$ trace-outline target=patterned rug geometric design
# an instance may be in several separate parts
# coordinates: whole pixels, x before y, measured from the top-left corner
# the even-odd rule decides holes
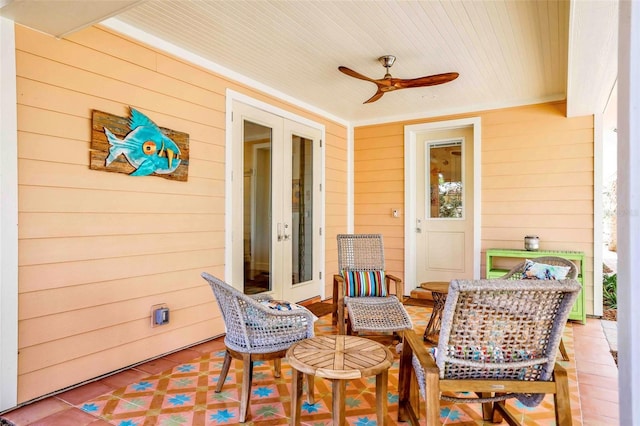
[[[100,396],[77,407],[113,425],[122,426],[143,426],[222,425],[238,424],[239,402],[242,372],[241,363],[233,361],[225,385],[220,393],[214,393],[224,356],[224,351],[218,351],[200,357],[159,374],[153,375],[131,385]],[[290,408],[291,370],[285,358],[282,363],[282,375],[277,379],[273,377],[273,363],[255,363],[249,415],[246,424],[260,426],[289,424]],[[346,408],[347,424],[357,426],[376,425],[375,404],[375,377],[348,381],[346,389]],[[302,424],[312,426],[331,426],[331,382],[316,377],[315,384],[315,404],[302,403]],[[440,409],[441,423],[449,425],[483,425],[480,404],[457,404],[441,401]],[[548,395],[538,407],[528,408],[516,402],[509,402],[511,412],[518,412],[524,425],[555,425],[552,395]],[[571,360],[562,363],[568,372],[571,398],[573,425],[582,425],[582,419],[573,353],[573,341],[571,323],[565,329],[563,339]],[[388,394],[388,425],[397,424],[398,380],[398,355],[389,371]],[[406,306],[413,320],[415,332],[421,335],[424,331],[430,315],[430,308],[417,306]],[[336,330],[331,324],[331,315],[324,315],[315,324],[316,334],[335,334]],[[395,354],[395,347],[390,349]]]

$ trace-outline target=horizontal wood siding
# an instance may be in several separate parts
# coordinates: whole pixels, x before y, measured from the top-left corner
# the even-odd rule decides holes
[[[481,228],[482,264],[486,248],[523,248],[524,235],[537,234],[540,238],[540,249],[582,251],[586,253],[585,290],[587,313],[593,314],[593,220],[594,163],[593,116],[566,118],[564,102],[544,104],[459,115],[359,127],[355,129],[354,167],[355,171],[355,232],[380,232],[384,235],[388,269],[404,278],[404,213],[398,218],[391,218],[391,210],[397,208],[402,212],[404,205],[404,125],[474,117],[480,117],[482,130],[481,175],[482,180],[481,197]]]
[[[325,153],[326,168],[325,181],[326,190],[325,194],[326,198],[325,209],[325,265],[325,299],[331,298],[333,294],[333,275],[339,272],[337,264],[337,242],[336,235],[347,232],[347,140],[345,128],[327,128],[327,139],[332,131],[331,138],[335,142],[327,146]]]
[[[359,233],[381,233],[384,239],[385,253],[385,264],[387,272],[404,279],[404,213],[397,218],[391,216],[392,209],[404,210],[404,124],[392,123],[388,124],[363,127],[354,129],[354,232]]]
[[[18,398],[21,403],[72,385],[222,334],[225,328],[209,287],[199,274],[204,270],[223,278],[225,245],[225,94],[228,87],[326,126],[326,176],[327,234],[329,240],[346,228],[346,128],[209,72],[100,27],[92,27],[60,40],[16,25],[19,195],[19,359]],[[160,126],[189,134],[190,161],[188,182],[172,181],[156,177],[138,177],[89,170],[92,109],[127,117],[129,105],[141,111]],[[166,303],[171,310],[171,323],[161,327],[151,328],[151,305]],[[335,256],[327,256],[328,271],[335,270]]]
[[[482,114],[482,251],[491,248],[503,248],[524,249],[524,235],[534,234],[539,236],[541,250],[581,251],[586,253],[585,278],[585,304],[587,314],[593,314],[593,249],[594,220],[593,216],[594,172],[594,124],[592,116],[565,118],[565,103],[550,103],[533,106],[492,111]]]

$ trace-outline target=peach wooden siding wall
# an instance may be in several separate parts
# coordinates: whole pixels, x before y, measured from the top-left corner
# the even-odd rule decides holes
[[[585,300],[588,314],[593,314],[593,171],[594,130],[592,117],[565,118],[565,103],[560,102],[482,112],[434,119],[359,127],[354,130],[355,210],[354,226],[356,232],[382,232],[385,237],[385,247],[391,272],[403,277],[404,247],[404,223],[402,218],[391,218],[391,208],[402,208],[404,201],[404,168],[403,149],[405,125],[477,116],[481,118],[482,168],[481,172],[482,222],[481,237],[483,265],[485,248],[523,248],[523,236],[533,233],[540,236],[540,249],[582,251],[586,253]]]
[[[404,122],[379,125],[354,128],[354,232],[359,233],[382,233],[384,238],[385,252],[385,265],[388,272],[404,278],[404,214],[394,219],[391,214],[392,209],[404,210]]]
[[[328,132],[332,132],[331,137],[336,143],[327,146],[325,152],[326,159],[325,176],[326,194],[325,214],[325,223],[326,227],[325,238],[325,295],[327,299],[333,295],[332,278],[333,274],[338,272],[337,263],[337,234],[347,232],[346,212],[347,208],[347,146],[346,133],[339,128],[327,127],[327,140],[330,136]]]
[[[212,73],[96,26],[61,41],[16,25],[19,168],[19,403],[220,334],[225,330],[210,289],[198,274],[205,270],[222,277],[224,272],[225,140],[225,89],[230,88],[326,125],[326,165],[327,236],[329,240],[346,227],[346,128],[234,83]],[[89,151],[92,108],[125,117],[129,106],[136,107],[161,126],[190,134],[189,182],[176,182],[157,177],[137,177],[89,170]],[[165,302],[171,309],[171,324],[153,329],[150,323],[150,307]],[[327,256],[327,270],[334,270],[335,260]]]

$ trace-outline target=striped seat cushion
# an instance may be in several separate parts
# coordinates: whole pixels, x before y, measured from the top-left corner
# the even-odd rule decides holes
[[[388,289],[386,284],[384,271],[346,271],[347,270],[341,272],[345,282],[345,296],[352,297],[380,296],[384,297],[388,296]]]

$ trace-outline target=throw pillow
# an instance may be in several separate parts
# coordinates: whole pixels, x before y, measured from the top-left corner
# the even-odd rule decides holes
[[[388,291],[385,279],[384,271],[342,271],[342,275],[345,281],[345,294],[349,297],[356,297],[379,296],[385,297],[388,296]]]
[[[273,300],[262,300],[260,303],[269,308],[276,310],[289,310],[296,309],[296,305],[291,303],[287,301]]]
[[[559,280],[565,279],[570,269],[568,266],[550,265],[542,263],[538,263],[528,259],[525,260],[525,267],[522,276],[523,279]]]

